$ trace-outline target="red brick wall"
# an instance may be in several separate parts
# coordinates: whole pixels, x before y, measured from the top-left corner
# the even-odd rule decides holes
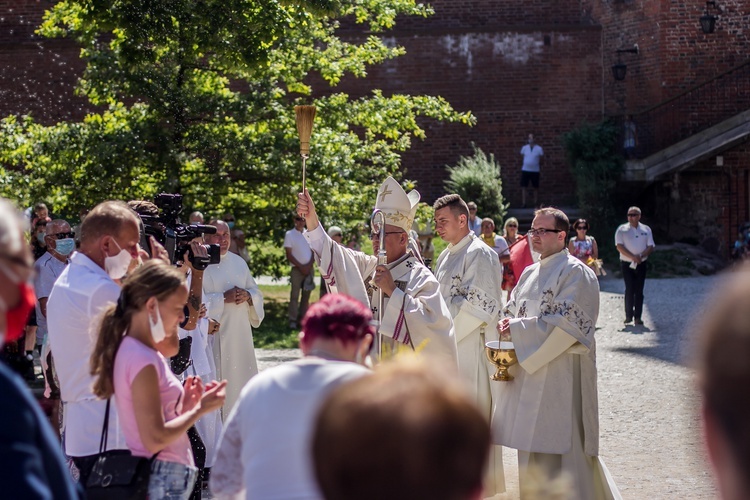
[[[455,164],[460,155],[470,155],[472,141],[487,153],[493,153],[501,166],[506,196],[516,203],[521,199],[517,188],[520,178],[521,158],[519,152],[529,133],[534,133],[537,141],[545,150],[540,191],[540,203],[571,203],[574,190],[561,143],[561,135],[584,120],[597,121],[601,112],[601,93],[597,84],[601,79],[598,28],[561,32],[466,32],[459,34],[397,35],[394,40],[406,48],[407,55],[370,71],[367,80],[345,80],[342,87],[356,95],[366,88],[383,88],[386,93],[407,93],[441,95],[460,111],[471,110],[478,119],[476,127],[426,122],[427,138],[424,142],[417,141],[403,159],[407,178],[418,180],[418,188],[428,203],[443,194],[443,182],[446,177],[445,164]]]
[[[748,182],[750,178],[750,146],[744,144],[722,153],[724,166],[716,166],[716,157],[712,157],[682,172],[677,176],[671,175],[652,190],[653,205],[657,212],[653,223],[656,232],[672,241],[698,242],[708,250],[715,251],[725,257],[729,257],[732,244],[736,238],[739,226],[750,220],[750,209],[748,195]]]
[[[41,23],[43,12],[54,4],[50,1],[28,0],[0,1],[0,118],[12,114],[30,114],[41,123],[54,123],[61,120],[82,119],[87,109],[87,101],[74,95],[74,87],[85,66],[79,58],[80,49],[69,40],[47,40],[33,33]]]
[[[583,0],[582,7],[585,16],[590,16],[592,22],[602,26],[603,71],[605,75],[602,84],[607,115],[644,110],[708,80],[750,59],[750,35],[747,15],[750,5],[748,0],[722,0],[718,2],[721,10],[714,34],[704,35],[698,22],[704,11],[705,2],[677,2],[670,0],[621,0],[617,1]],[[640,55],[621,54],[621,61],[629,66],[625,81],[616,83],[609,68],[617,62],[616,48],[632,48],[635,43],[639,45]]]

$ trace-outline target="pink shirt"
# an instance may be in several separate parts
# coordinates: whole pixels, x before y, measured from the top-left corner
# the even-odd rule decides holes
[[[171,371],[167,362],[162,354],[131,337],[125,335],[116,355],[114,367],[114,399],[120,419],[120,424],[128,447],[134,456],[151,457],[152,455],[142,443],[135,416],[131,387],[133,380],[147,365],[153,365],[157,371],[159,383],[159,390],[165,423],[177,417],[181,408],[181,401],[184,391],[181,383]],[[158,454],[158,460],[195,466],[188,436],[185,434],[168,445]]]

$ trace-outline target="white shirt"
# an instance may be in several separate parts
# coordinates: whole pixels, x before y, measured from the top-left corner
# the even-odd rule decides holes
[[[49,297],[47,307],[49,330],[48,334],[58,376],[62,399],[65,405],[64,418],[65,450],[68,455],[77,457],[99,453],[99,445],[105,413],[106,401],[100,400],[92,393],[93,378],[90,374],[90,357],[95,345],[99,318],[104,309],[117,301],[121,288],[107,275],[105,271],[84,254],[77,252],[70,259],[70,264],[62,273],[55,283]],[[108,449],[125,449],[126,445],[120,430],[115,406],[111,404]]]
[[[271,500],[314,499],[322,498],[315,480],[310,448],[313,428],[319,407],[329,392],[341,384],[368,374],[369,370],[355,363],[340,361],[332,361],[314,357],[305,358],[273,367],[251,379],[243,389],[240,398],[226,422],[216,461],[213,467],[210,486],[212,493],[221,498],[245,491],[244,498]]]
[[[524,157],[523,162],[522,171],[533,172],[540,172],[540,158],[544,155],[542,147],[536,144],[532,146],[527,144],[522,147],[520,154]]]
[[[286,248],[291,248],[292,255],[299,262],[303,264],[310,262],[312,255],[312,251],[308,242],[304,237],[304,233],[296,230],[295,228],[286,232],[283,246]]]
[[[618,227],[615,236],[615,243],[623,245],[629,252],[635,255],[642,254],[649,247],[655,247],[655,245],[650,227],[639,222],[635,229],[630,223],[625,223]],[[620,261],[632,262],[634,261],[630,258],[620,254]],[[641,260],[647,260],[647,257]]]
[[[47,319],[42,313],[39,300],[44,298],[48,298],[57,279],[62,273],[67,265],[67,259],[63,262],[59,260],[50,253],[47,252],[35,262],[34,266],[35,272],[34,285],[37,301],[35,306],[39,333],[43,334],[47,334]]]

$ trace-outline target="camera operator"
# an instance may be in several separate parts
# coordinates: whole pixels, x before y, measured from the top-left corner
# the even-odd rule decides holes
[[[106,201],[93,208],[81,226],[81,245],[79,251],[72,255],[68,267],[63,271],[53,287],[47,303],[47,318],[49,342],[55,359],[61,394],[64,406],[63,447],[80,472],[80,482],[85,484],[99,449],[106,402],[97,398],[92,391],[93,378],[90,373],[89,360],[95,344],[98,318],[105,309],[117,301],[121,288],[117,281],[123,278],[134,260],[139,258],[139,245],[140,237],[138,216],[123,201]],[[108,449],[127,449],[120,427],[117,414],[113,406],[109,423]],[[151,237],[151,254],[161,258],[166,256],[164,249]]]
[[[189,292],[183,321],[178,329],[179,352],[171,358],[170,366],[174,374],[184,381],[190,376],[197,376],[205,383],[218,380],[213,357],[213,334],[218,330],[218,322],[206,318],[206,307],[201,303],[204,271],[210,264],[218,262],[219,248],[211,248],[203,245],[202,233],[216,231],[213,227],[193,223],[191,213],[191,225],[181,224],[178,217],[182,211],[182,196],[162,193],[156,196],[154,203],[146,201],[132,201],[127,203],[141,217],[141,236],[143,240],[149,233],[166,246],[170,262],[185,274]],[[188,433],[196,466],[200,471],[191,496],[194,500],[201,498],[201,490],[208,479],[222,428],[219,409],[203,414]]]

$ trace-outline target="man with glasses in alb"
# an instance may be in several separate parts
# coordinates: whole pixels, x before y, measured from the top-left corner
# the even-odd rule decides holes
[[[523,473],[532,466],[553,479],[564,471],[572,480],[573,498],[589,500],[619,498],[619,493],[606,468],[598,456],[598,413],[596,359],[594,333],[599,310],[599,284],[592,270],[575,257],[571,256],[566,248],[569,220],[562,211],[552,208],[536,210],[530,233],[533,250],[541,254],[541,259],[524,270],[497,327],[501,340],[513,342],[518,362],[508,370],[516,378],[511,382],[492,382],[494,409],[492,426],[495,442],[518,450],[521,490],[527,481]]]

